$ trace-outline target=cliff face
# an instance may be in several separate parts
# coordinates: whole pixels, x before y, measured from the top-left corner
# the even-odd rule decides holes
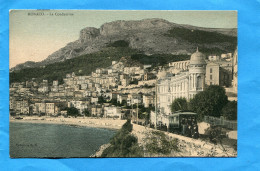
[[[31,63],[28,65],[21,64],[18,66],[11,69],[13,70],[17,70],[28,67],[42,66],[47,64],[64,61],[64,60],[69,59],[85,54],[87,54],[99,51],[103,48],[116,41],[123,40],[129,43],[129,47],[140,51],[146,54],[188,54],[193,52],[196,47],[202,44],[193,43],[174,35],[168,36],[168,31],[174,28],[188,29],[192,31],[195,30],[200,30],[215,33],[220,33],[226,35],[236,36],[236,29],[216,29],[202,28],[186,25],[181,25],[169,22],[165,20],[161,19],[144,19],[146,20],[130,21],[116,21],[104,24],[99,28],[88,27],[81,30],[79,35],[79,39],[73,42],[69,43],[64,47],[50,55],[46,59],[41,62]],[[213,48],[226,49],[226,47],[230,46],[230,43],[211,43],[203,45],[210,49]]]

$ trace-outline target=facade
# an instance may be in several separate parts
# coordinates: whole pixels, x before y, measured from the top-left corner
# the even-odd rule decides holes
[[[15,113],[22,114],[29,114],[30,111],[29,104],[28,100],[18,100],[10,99],[10,109],[12,109]]]
[[[231,62],[223,61],[213,61],[209,63],[208,63],[206,67],[206,84],[209,85],[217,85],[225,87],[230,87],[232,84],[232,64]]]
[[[188,68],[189,68],[187,71],[181,72],[175,75],[164,71],[158,74],[159,78],[157,81],[156,88],[156,109],[159,114],[164,115],[168,115],[172,112],[171,111],[170,107],[172,103],[176,98],[180,98],[182,97],[187,99],[188,100],[192,98],[198,93],[204,90],[205,88],[205,80],[206,68],[205,55],[198,51],[198,48],[195,53],[191,55],[191,59],[190,59]]]
[[[169,63],[169,67],[174,67],[176,69],[184,70],[188,70],[189,64],[190,64],[190,60],[187,60],[183,61],[173,62]]]
[[[72,101],[68,102],[68,107],[74,107],[78,109],[81,115],[82,113],[83,115],[83,111],[88,108],[88,103],[85,101]]]
[[[127,105],[130,106],[136,104],[141,104],[142,102],[142,95],[140,94],[128,94],[127,101]]]
[[[46,107],[45,103],[35,103],[34,113],[39,114],[44,113],[45,115],[46,111]]]
[[[206,67],[206,84],[209,85],[219,85],[220,83],[220,69],[219,64],[218,64],[211,62],[213,63],[209,63]]]
[[[91,114],[92,116],[96,116],[101,117],[99,116],[103,115],[103,107],[102,106],[98,106],[96,105],[92,107],[91,110]]]
[[[219,61],[220,59],[220,57],[216,55],[212,55],[208,57],[208,60],[211,61]]]
[[[39,103],[36,103],[34,104],[33,113],[38,114],[54,115],[59,113],[60,111],[59,107],[55,104],[57,103],[48,103],[43,102]]]
[[[122,103],[123,101],[127,101],[128,95],[129,94],[117,94],[117,103],[123,104]]]
[[[148,94],[144,94],[143,97],[143,103],[144,107],[148,108],[150,106],[154,106],[154,102],[155,98],[154,95]]]
[[[122,118],[121,109],[120,107],[110,106],[108,107],[104,107],[104,116],[107,118],[116,118],[120,119]]]
[[[46,103],[46,115],[51,115],[60,113],[59,112],[59,108],[54,104],[56,103]]]

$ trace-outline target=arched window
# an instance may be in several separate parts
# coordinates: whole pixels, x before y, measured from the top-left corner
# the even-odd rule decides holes
[[[202,88],[202,81],[201,76],[197,76],[197,82],[196,87],[198,88]]]

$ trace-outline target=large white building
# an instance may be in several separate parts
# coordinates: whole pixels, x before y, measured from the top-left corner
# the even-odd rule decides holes
[[[107,118],[116,118],[121,119],[122,117],[121,108],[119,107],[111,106],[107,106],[109,107],[104,107],[104,116]]]
[[[189,64],[188,70],[179,73],[175,75],[167,72],[163,71],[158,74],[158,78],[156,86],[156,104],[157,112],[160,114],[165,115],[169,115],[171,112],[171,105],[174,100],[181,97],[185,98],[188,100],[192,98],[199,92],[203,91],[205,88],[205,82],[206,66],[205,55],[198,51],[198,48],[197,51],[191,55],[191,58]]]

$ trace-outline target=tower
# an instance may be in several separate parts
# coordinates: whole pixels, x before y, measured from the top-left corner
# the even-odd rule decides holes
[[[189,99],[191,99],[199,92],[203,91],[205,88],[205,82],[206,66],[205,55],[199,51],[197,47],[197,51],[191,55],[189,67]]]

